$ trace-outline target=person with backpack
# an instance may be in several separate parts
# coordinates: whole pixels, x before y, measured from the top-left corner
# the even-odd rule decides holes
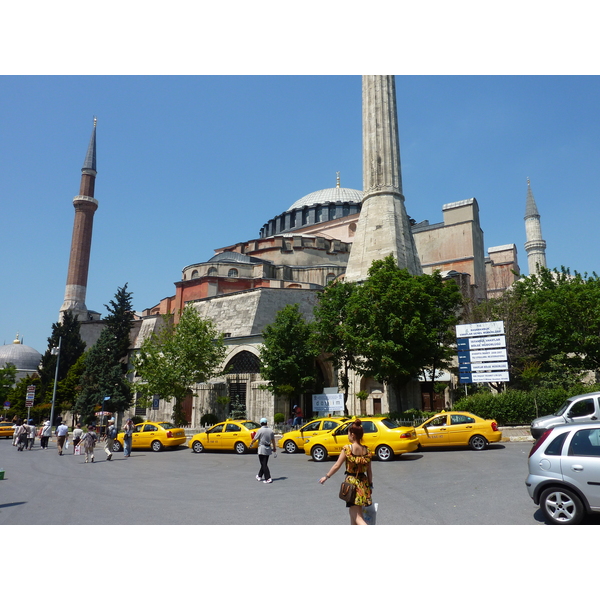
[[[87,432],[82,435],[81,439],[80,444],[86,456],[85,463],[94,462],[94,448],[98,438],[93,425],[90,425]]]
[[[17,443],[17,450],[22,451],[27,446],[27,442],[29,430],[29,428],[26,423],[20,419],[17,421],[17,425],[15,435]]]
[[[105,451],[107,455],[107,461],[110,461],[112,458],[112,447],[115,439],[116,439],[118,431],[115,425],[115,421],[112,417],[109,421],[109,425],[106,436],[105,441]]]

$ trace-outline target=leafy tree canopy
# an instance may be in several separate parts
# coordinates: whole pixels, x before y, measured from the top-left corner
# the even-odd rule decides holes
[[[523,299],[534,314],[535,320],[535,331],[533,335],[533,342],[537,352],[537,359],[541,365],[542,381],[551,376],[555,383],[557,373],[563,372],[569,381],[573,381],[573,375],[578,372],[580,376],[586,371],[600,371],[600,279],[597,274],[588,275],[575,272],[571,274],[569,269],[562,267],[560,271],[541,268],[538,274],[522,279],[515,283],[514,292],[518,298]]]
[[[266,386],[271,392],[293,398],[312,389],[316,380],[315,373],[315,359],[317,351],[311,339],[312,329],[310,324],[306,322],[299,310],[299,304],[288,305],[278,312],[273,323],[267,326],[263,332],[263,344],[260,350],[261,368],[261,377],[268,382]]]
[[[406,269],[400,269],[391,255],[384,259],[372,263],[368,278],[351,298],[349,310],[352,338],[352,346],[360,351],[362,359],[357,371],[390,385],[394,390],[399,401],[402,387],[426,368],[437,369],[445,367],[452,352],[447,345],[452,338],[453,326],[457,323],[463,300],[455,281],[443,281],[439,273],[412,276]]]
[[[166,317],[162,329],[145,340],[139,351],[132,359],[132,365],[139,379],[134,384],[134,389],[138,394],[138,402],[149,402],[155,394],[167,402],[175,399],[173,418],[177,424],[186,423],[181,405],[193,384],[206,381],[220,374],[220,368],[226,353],[222,336],[210,320],[203,320],[193,307],[186,307],[182,313],[179,322],[176,326]]]

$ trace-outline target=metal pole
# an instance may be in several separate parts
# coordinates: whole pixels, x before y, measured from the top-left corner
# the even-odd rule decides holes
[[[62,339],[60,335],[58,347],[52,348],[52,354],[54,354],[54,350],[57,350],[56,355],[57,353],[57,360],[55,372],[55,375],[53,391],[52,402],[50,420],[50,427],[52,428],[54,420],[55,401],[56,397],[57,385],[58,372],[59,368],[60,355]]]

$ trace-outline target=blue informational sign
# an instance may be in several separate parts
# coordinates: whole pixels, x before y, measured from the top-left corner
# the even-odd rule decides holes
[[[152,404],[152,408],[153,410],[157,410],[159,407],[159,397],[158,395],[154,395],[153,397]]]

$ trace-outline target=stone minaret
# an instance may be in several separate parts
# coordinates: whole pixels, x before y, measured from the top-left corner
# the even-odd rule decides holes
[[[68,271],[64,301],[60,309],[59,319],[61,322],[64,312],[71,310],[80,321],[88,320],[88,310],[85,303],[91,245],[94,214],[98,206],[98,202],[94,197],[95,179],[97,174],[96,169],[96,118],[94,118],[94,125],[83,167],[79,194],[73,200],[75,215]]]
[[[402,186],[394,76],[363,76],[362,82],[363,108],[363,174],[364,196],[345,276],[346,281],[361,281],[366,280],[371,263],[392,254],[401,268],[406,268],[412,274],[421,274],[422,270],[404,203]]]
[[[529,178],[527,181],[528,189],[527,194],[525,220],[526,237],[525,250],[527,251],[529,275],[532,275],[538,272],[538,264],[546,268],[546,253],[545,255],[546,242],[542,239],[541,222],[537,207],[531,190]]]

